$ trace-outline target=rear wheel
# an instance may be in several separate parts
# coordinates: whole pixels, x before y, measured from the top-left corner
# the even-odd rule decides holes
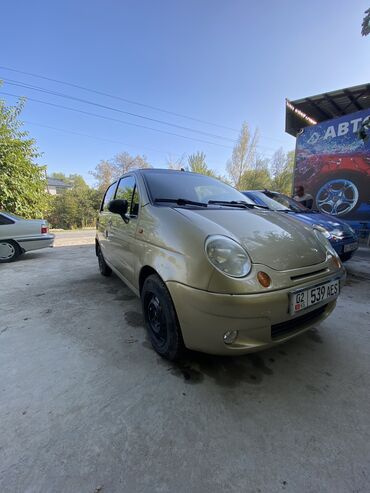
[[[156,275],[150,275],[145,281],[142,289],[141,296],[144,318],[146,327],[153,347],[160,356],[172,361],[178,359],[184,351],[184,345],[180,327],[172,300],[166,286],[160,278]]]
[[[110,276],[112,272],[111,268],[109,267],[105,261],[104,257],[101,250],[99,246],[97,248],[97,253],[99,269],[100,273],[104,276]]]
[[[0,263],[5,263],[14,261],[22,252],[21,248],[19,246],[16,242],[9,240],[0,240]]]

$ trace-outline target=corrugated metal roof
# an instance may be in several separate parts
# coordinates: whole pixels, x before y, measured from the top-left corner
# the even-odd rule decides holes
[[[286,113],[286,131],[295,137],[302,128],[312,124],[311,119],[317,122],[321,122],[341,116],[349,114],[365,109],[370,108],[370,83],[360,85],[302,98],[292,101],[287,100]]]

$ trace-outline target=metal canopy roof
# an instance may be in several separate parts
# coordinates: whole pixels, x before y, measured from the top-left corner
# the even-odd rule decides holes
[[[365,109],[370,108],[370,83],[360,85],[304,98],[293,101],[286,100],[286,132],[294,136],[298,134],[301,129],[307,126],[352,113]]]

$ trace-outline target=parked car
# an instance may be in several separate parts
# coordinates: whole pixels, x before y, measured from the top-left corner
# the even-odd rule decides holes
[[[338,218],[309,209],[293,199],[281,193],[268,190],[250,190],[241,192],[256,203],[267,207],[272,210],[290,214],[299,220],[314,227],[318,227],[328,239],[342,261],[346,261],[350,259],[358,247],[358,238],[356,232],[345,222]]]
[[[96,250],[101,274],[108,276],[113,271],[141,298],[145,323],[153,347],[162,356],[172,360],[177,358],[184,348],[210,353],[236,355],[267,348],[292,338],[327,317],[333,310],[345,275],[345,271],[335,251],[322,233],[293,219],[288,215],[266,211],[233,188],[213,178],[193,173],[169,170],[150,169],[131,171],[109,187],[102,202],[97,224]]]
[[[32,220],[28,220],[8,212],[0,211],[0,263],[11,262],[15,260],[22,254],[29,251],[53,246],[54,239],[54,235],[50,234],[48,230],[48,226],[46,221],[37,219]]]

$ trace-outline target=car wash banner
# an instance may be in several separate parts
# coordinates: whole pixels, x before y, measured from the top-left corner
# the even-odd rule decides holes
[[[349,221],[358,228],[370,228],[370,108],[304,128],[297,138],[296,149],[296,162],[294,176],[294,185],[304,185],[305,191],[313,195],[315,208],[324,213],[330,214]]]

